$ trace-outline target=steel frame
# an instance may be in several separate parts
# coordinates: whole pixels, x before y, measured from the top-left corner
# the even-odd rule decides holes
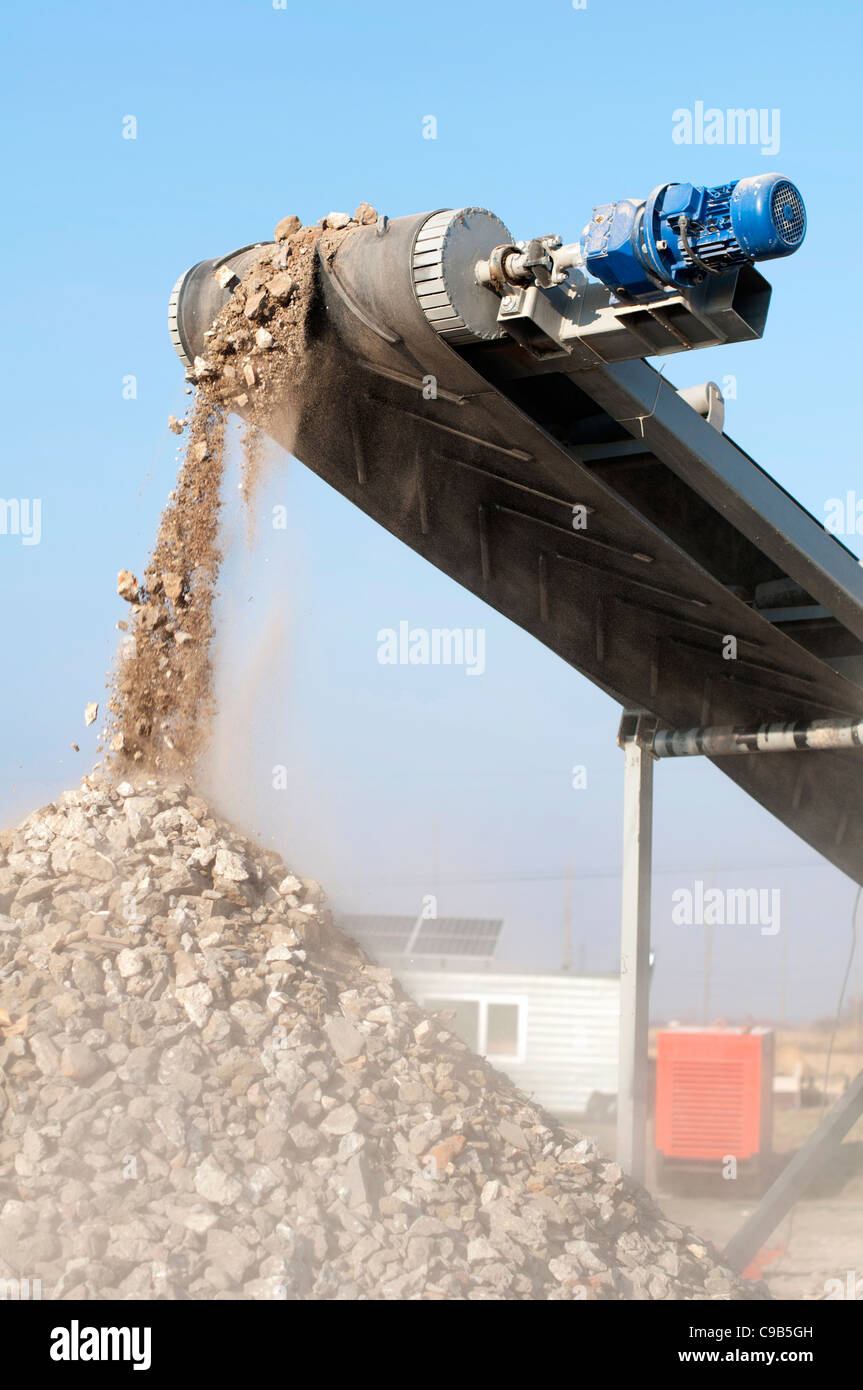
[[[653,761],[654,757],[752,755],[863,747],[863,724],[848,720],[766,724],[751,730],[742,728],[658,729],[656,718],[642,711],[625,710],[621,722],[617,741],[624,753],[623,843],[620,989],[620,1040],[617,1118],[617,1158],[623,1168],[639,1183],[645,1179],[648,1090],[649,987],[652,961],[650,953]],[[725,1258],[732,1267],[742,1272],[863,1112],[863,1075],[862,1071],[800,1151],[790,1160],[757,1207],[726,1247]]]

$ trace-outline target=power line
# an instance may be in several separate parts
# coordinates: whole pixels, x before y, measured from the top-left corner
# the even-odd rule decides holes
[[[619,878],[622,870],[620,866],[612,868],[554,871],[534,871],[477,875],[458,875],[439,877],[437,881],[442,887],[464,884],[489,884],[519,882],[564,882],[569,879],[576,881]],[[832,866],[822,861],[801,862],[763,861],[757,863],[717,866],[715,872],[719,875],[731,873],[758,873],[769,870],[781,871],[822,869],[829,870]],[[653,867],[653,877],[675,875],[691,875],[702,872],[690,865],[671,867]],[[427,876],[417,875],[413,877],[374,879],[395,886],[415,886],[427,883]]]

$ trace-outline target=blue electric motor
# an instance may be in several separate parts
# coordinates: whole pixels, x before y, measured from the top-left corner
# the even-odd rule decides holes
[[[806,211],[798,188],[780,173],[769,173],[710,188],[678,183],[661,184],[646,201],[625,200],[596,207],[581,240],[585,269],[617,292],[633,299],[656,297],[657,287],[691,288],[710,275],[718,275],[746,264],[786,256],[797,250],[806,235]]]

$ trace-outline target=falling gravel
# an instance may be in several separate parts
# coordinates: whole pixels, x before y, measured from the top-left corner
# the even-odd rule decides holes
[[[107,731],[109,760],[121,776],[134,768],[173,774],[190,773],[208,744],[214,711],[212,654],[214,606],[221,561],[219,527],[226,459],[226,424],[231,412],[242,416],[242,493],[250,516],[265,456],[265,434],[272,412],[281,409],[286,399],[301,399],[308,366],[308,333],[317,293],[316,259],[319,254],[327,260],[353,229],[376,219],[375,209],[363,202],[353,215],[331,213],[315,226],[302,226],[297,217],[286,217],[276,226],[274,243],[263,245],[242,280],[228,276],[223,285],[229,298],[206,336],[206,355],[195,360],[195,401],[183,420],[171,415],[168,427],[187,441],[177,482],[162,515],[153,553],[140,584],[131,570],[120,570],[116,591],[129,605],[129,615],[119,625],[126,634],[113,674]]]
[[[162,516],[154,551],[140,584],[129,570],[118,573],[118,595],[129,603],[133,629],[121,649],[110,702],[109,747],[116,760],[163,768],[191,766],[204,748],[213,713],[211,647],[213,635],[213,607],[221,555],[219,547],[220,492],[224,470],[225,416],[222,408],[200,395],[189,415],[185,456],[176,485]]]

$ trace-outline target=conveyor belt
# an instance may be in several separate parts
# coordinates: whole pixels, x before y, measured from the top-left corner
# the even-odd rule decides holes
[[[405,218],[388,224],[386,258],[373,246],[374,227],[346,240],[331,266],[321,267],[322,301],[315,332],[315,396],[306,402],[298,434],[293,406],[270,429],[305,464],[407,545],[519,625],[623,704],[651,711],[667,726],[728,725],[863,715],[863,688],[854,681],[863,651],[863,573],[853,556],[750,458],[697,414],[662,376],[642,360],[577,368],[566,355],[539,361],[508,339],[452,346],[433,332],[416,301],[410,276],[410,242],[423,218]],[[717,758],[716,766],[857,883],[863,880],[863,754],[839,751]],[[788,576],[800,592],[792,607],[756,607],[762,587]],[[586,508],[586,528],[573,529],[573,507]],[[727,636],[737,638],[737,657],[726,660]]]

